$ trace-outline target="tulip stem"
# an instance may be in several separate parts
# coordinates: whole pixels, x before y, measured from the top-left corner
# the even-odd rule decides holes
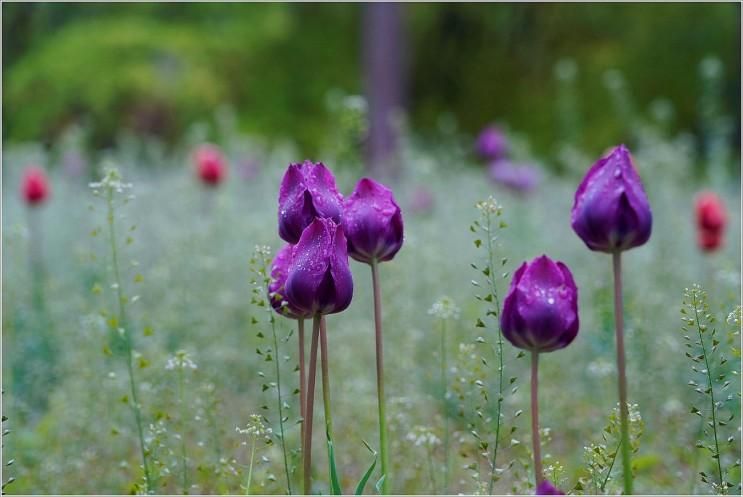
[[[532,350],[531,371],[531,398],[532,432],[532,438],[534,462],[535,483],[537,487],[543,480],[543,472],[541,454],[541,446],[539,430],[538,401],[538,365],[539,351],[535,349]]]
[[[299,353],[299,386],[300,408],[300,416],[301,420],[300,425],[300,450],[302,454],[302,458],[304,458],[304,453],[302,449],[302,445],[304,442],[305,427],[304,422],[306,410],[306,394],[306,380],[304,350],[305,350],[304,339],[304,319],[300,317],[297,321],[298,331]]]
[[[329,381],[329,375],[328,352],[327,342],[326,323],[323,315],[320,322],[320,340],[321,362],[321,370],[323,393],[323,399],[324,413],[326,432],[326,438],[329,442],[333,442],[333,427],[331,407],[331,395]],[[329,481],[332,482],[332,466],[328,469],[331,471]]]
[[[318,341],[320,330],[321,315],[314,315],[313,324],[313,330],[311,344],[308,382],[307,385],[305,413],[306,417],[304,433],[303,454],[303,471],[304,487],[303,491],[305,495],[311,494],[311,468],[312,428],[314,404],[314,397],[317,359]]]
[[[628,495],[633,494],[633,478],[631,464],[631,448],[629,439],[627,386],[625,362],[624,331],[621,267],[621,252],[617,251],[612,254],[613,260],[614,290],[614,307],[616,331],[616,341],[619,397],[620,407],[621,439],[621,444],[624,479],[624,493]]]
[[[384,478],[382,482],[382,494],[389,494],[389,485],[390,481],[388,451],[385,397],[384,390],[383,357],[383,343],[381,299],[381,293],[379,281],[378,261],[374,259],[371,264],[374,302],[375,335],[376,341],[376,367],[378,399],[378,411],[382,477]]]

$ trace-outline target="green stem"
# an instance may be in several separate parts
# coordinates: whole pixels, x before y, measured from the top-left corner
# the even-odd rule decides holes
[[[430,475],[430,479],[432,491],[432,495],[436,495],[436,488],[435,473],[433,461],[432,451],[431,447],[427,447],[427,456],[429,468]]]
[[[447,368],[446,339],[446,320],[442,320],[442,324],[440,342],[440,374],[442,406],[442,413],[444,420],[444,478],[443,489],[444,493],[448,493],[449,483],[449,418],[447,410],[447,401],[446,397],[447,389],[447,376],[446,372]]]
[[[631,449],[629,438],[628,405],[624,335],[621,266],[621,252],[617,251],[612,254],[614,281],[614,307],[616,331],[617,364],[620,410],[621,436],[621,444],[624,480],[624,493],[629,495],[633,493],[633,479],[631,463]]]
[[[247,482],[245,488],[245,495],[250,495],[250,488],[252,480],[252,474],[253,470],[254,458],[256,446],[256,436],[254,436],[251,451],[250,461]]]
[[[697,328],[705,362],[708,389],[710,393],[711,405],[712,424],[715,446],[715,458],[717,463],[718,475],[721,488],[723,484],[723,479],[721,466],[719,445],[718,440],[716,414],[716,406],[714,398],[714,392],[712,380],[712,374],[702,334],[701,327],[697,307],[696,296],[692,295],[692,303],[694,307]]]
[[[328,355],[327,338],[325,318],[321,315],[320,326],[320,342],[321,364],[321,370],[323,397],[324,414],[327,440],[332,443],[333,439],[333,425],[331,407],[331,396],[329,380],[329,372]],[[328,480],[332,482],[332,472]],[[331,467],[328,471],[332,471]]]
[[[614,452],[611,463],[609,467],[605,478],[600,487],[601,491],[604,492],[612,471],[614,465],[616,460],[616,457],[620,449],[621,443],[621,439]]]
[[[491,233],[492,226],[490,214],[488,212],[487,217],[488,230],[487,233],[487,241],[489,268],[489,280],[492,294],[495,301],[496,317],[498,332],[498,347],[497,352],[499,364],[498,371],[498,383],[499,387],[498,392],[495,437],[492,458],[490,463],[491,471],[490,479],[488,487],[488,495],[492,494],[495,480],[497,450],[498,452],[499,445],[501,422],[501,413],[503,398],[503,337],[499,319],[500,307],[495,278],[495,270],[493,257],[494,249],[492,244],[493,240]]]
[[[108,208],[107,217],[113,269],[117,292],[118,308],[118,327],[123,330],[123,337],[127,355],[127,368],[132,399],[132,407],[135,417],[144,471],[146,491],[149,495],[153,491],[143,433],[141,410],[138,399],[133,367],[133,357],[131,337],[126,323],[126,303],[123,291],[119,268],[115,226],[113,195],[113,189],[109,188],[107,192],[107,204]]]
[[[277,336],[274,316],[271,313],[270,319],[272,330],[274,349],[274,357],[277,391],[277,401],[279,417],[279,423],[280,435],[283,458],[288,494],[292,494],[291,480],[286,447],[284,428],[283,401],[281,387],[280,364],[280,360],[279,345]]]
[[[312,435],[314,404],[314,398],[316,374],[318,343],[321,317],[318,313],[313,320],[313,330],[311,342],[310,359],[308,374],[306,405],[305,414],[306,414],[304,439],[303,448],[304,459],[303,472],[304,487],[303,491],[305,495],[311,495],[311,467],[312,445]]]
[[[181,359],[181,363],[178,368],[178,402],[180,409],[180,426],[181,448],[181,459],[182,479],[183,493],[185,496],[188,492],[187,465],[187,458],[185,437],[186,417],[186,412],[184,400],[184,382],[183,363]]]
[[[381,458],[381,471],[384,478],[382,485],[382,494],[389,494],[389,487],[391,478],[389,472],[389,460],[387,435],[386,410],[386,403],[384,389],[383,354],[383,343],[381,290],[379,280],[378,262],[375,258],[371,263],[374,304],[375,333],[376,347],[376,367],[377,383],[378,405],[378,414]]]
[[[539,430],[538,405],[538,364],[539,352],[536,349],[532,350],[531,367],[531,402],[532,440],[534,460],[535,486],[537,486],[544,480],[541,453],[541,446]]]

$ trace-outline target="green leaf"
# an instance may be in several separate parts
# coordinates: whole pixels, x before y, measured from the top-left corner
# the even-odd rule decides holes
[[[355,495],[362,495],[365,487],[375,468],[377,463],[377,452],[372,449],[366,442],[362,440],[362,441],[367,448],[373,455],[374,459],[369,467],[362,477],[355,489]]]
[[[331,491],[332,495],[342,495],[342,491],[339,484],[336,465],[335,460],[333,443],[326,431],[328,449],[329,463],[330,475]]]
[[[375,487],[376,490],[378,494],[382,494],[382,486],[386,477],[386,475],[382,475],[382,477],[376,482]]]

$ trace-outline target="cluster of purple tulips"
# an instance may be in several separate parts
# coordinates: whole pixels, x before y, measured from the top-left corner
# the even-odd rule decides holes
[[[390,485],[385,412],[381,300],[378,264],[392,259],[403,244],[403,223],[401,211],[390,189],[369,178],[362,178],[346,200],[337,189],[334,176],[323,164],[306,161],[301,164],[290,164],[280,185],[278,221],[280,237],[287,242],[273,260],[269,292],[273,308],[282,315],[298,321],[300,404],[304,493],[311,493],[312,430],[318,343],[320,347],[321,370],[327,441],[332,444],[332,419],[330,403],[327,338],[325,316],[344,311],[352,301],[353,283],[348,256],[371,266],[373,284],[381,464],[381,489],[386,494]],[[313,319],[308,371],[305,370],[304,319]]]
[[[371,266],[374,300],[382,491],[387,494],[390,482],[384,395],[381,303],[378,264],[392,259],[403,244],[403,225],[401,211],[389,189],[369,178],[361,179],[350,197],[346,199],[338,192],[333,175],[323,164],[306,161],[302,164],[291,164],[285,174],[279,192],[279,234],[287,243],[274,258],[269,289],[273,307],[278,313],[298,321],[304,493],[311,492],[311,452],[313,411],[318,341],[320,348],[327,441],[332,441],[332,419],[330,408],[327,341],[325,315],[342,312],[352,301],[353,285],[348,256]],[[621,144],[592,166],[577,189],[571,215],[572,228],[591,250],[613,254],[617,362],[622,439],[621,444],[625,494],[633,493],[628,429],[627,388],[625,366],[621,277],[621,252],[645,244],[651,235],[652,216],[648,200],[628,149]],[[538,354],[564,348],[574,340],[579,330],[578,290],[569,267],[544,255],[521,265],[514,274],[500,314],[501,331],[512,344],[531,353],[531,400],[534,471],[538,494],[561,493],[543,476],[538,424]],[[304,320],[312,318],[313,324],[308,371],[305,371]]]

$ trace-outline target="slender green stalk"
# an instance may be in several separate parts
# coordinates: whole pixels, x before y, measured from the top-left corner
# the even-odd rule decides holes
[[[623,303],[622,298],[621,261],[621,251],[613,252],[614,296],[614,307],[616,331],[616,341],[619,397],[620,407],[621,444],[624,480],[624,493],[628,495],[633,494],[633,478],[631,464],[631,448],[629,439],[628,404],[624,339]]]
[[[432,495],[435,495],[437,493],[436,488],[435,471],[433,461],[432,448],[429,446],[427,449],[427,456],[430,474],[431,490]]]
[[[619,452],[621,444],[621,439],[614,452],[611,463],[608,469],[606,476],[603,481],[600,487],[600,491],[604,492],[612,471],[614,465],[616,461],[618,452]]]
[[[292,490],[290,473],[287,454],[284,427],[283,402],[281,386],[280,363],[279,343],[278,341],[274,316],[271,313],[270,318],[274,347],[274,357],[277,391],[277,401],[279,417],[279,423],[280,435],[283,458],[288,494],[292,495]]]
[[[449,430],[449,418],[446,407],[447,401],[446,397],[447,389],[447,373],[446,334],[446,320],[443,319],[440,338],[440,372],[441,392],[444,422],[444,478],[443,489],[444,493],[448,493],[449,483]]]
[[[257,436],[253,436],[253,441],[252,445],[251,452],[247,482],[245,488],[245,495],[250,495],[250,488],[252,480],[252,476],[256,443]]]
[[[712,374],[702,334],[702,330],[697,307],[696,295],[692,293],[692,303],[694,307],[696,323],[705,363],[707,382],[710,395],[711,404],[712,426],[715,445],[715,458],[717,462],[718,475],[720,483],[721,487],[724,482],[722,472],[718,439],[716,413],[717,409],[714,397],[714,390],[712,380]]]
[[[131,338],[126,319],[126,302],[123,292],[118,260],[118,255],[116,237],[113,196],[114,190],[110,186],[107,190],[107,218],[113,270],[117,293],[118,307],[118,327],[123,331],[122,335],[127,355],[127,368],[132,399],[131,404],[135,417],[143,464],[145,480],[145,489],[148,494],[153,491],[147,455],[144,441],[141,409],[138,398],[133,368],[133,355]]]
[[[182,486],[184,495],[188,493],[188,486],[187,457],[185,436],[186,420],[186,412],[184,398],[184,373],[183,360],[182,360],[178,367],[178,402],[180,409],[180,421],[181,453]]]
[[[386,409],[386,403],[384,389],[383,354],[383,343],[381,290],[379,280],[378,262],[375,258],[371,264],[373,291],[374,299],[375,338],[376,342],[376,367],[378,402],[378,413],[380,444],[381,466],[381,471],[384,478],[382,485],[382,494],[389,494],[389,489],[391,477],[389,473],[389,456],[387,436]]]
[[[316,374],[318,343],[321,317],[318,313],[313,320],[313,330],[311,342],[310,359],[308,374],[306,405],[305,412],[306,416],[303,449],[304,458],[303,471],[304,488],[303,491],[305,495],[311,494],[311,479],[312,432],[314,405],[314,398]]]
[[[320,327],[320,337],[321,369],[323,396],[323,402],[326,433],[327,440],[333,442],[333,425],[331,407],[331,396],[329,380],[329,372],[328,355],[327,338],[325,318],[321,316]],[[329,481],[332,481],[332,472],[329,477]],[[332,467],[328,469],[332,471]]]
[[[500,436],[502,404],[503,400],[503,337],[500,322],[500,304],[496,286],[495,275],[493,238],[491,234],[492,225],[490,212],[487,213],[487,246],[488,252],[490,292],[493,296],[495,305],[498,334],[498,343],[497,354],[499,363],[498,368],[498,393],[497,404],[495,437],[492,457],[490,466],[491,470],[490,478],[488,488],[488,495],[492,494],[494,485],[496,469],[496,460]]]
[[[538,403],[538,363],[539,353],[536,349],[532,350],[531,367],[531,406],[532,440],[534,460],[535,486],[537,486],[544,480],[541,453],[541,446],[539,428]]]

